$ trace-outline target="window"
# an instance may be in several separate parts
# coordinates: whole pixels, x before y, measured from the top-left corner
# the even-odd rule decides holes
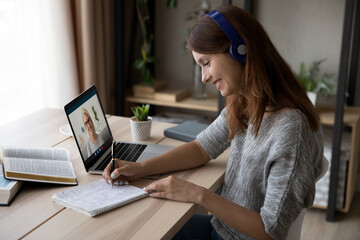
[[[45,107],[49,107],[62,108],[77,92],[76,88],[77,76],[76,63],[73,39],[71,28],[71,16],[67,1],[57,0],[47,1],[49,0],[0,0],[0,107],[1,113],[0,126],[16,119]]]

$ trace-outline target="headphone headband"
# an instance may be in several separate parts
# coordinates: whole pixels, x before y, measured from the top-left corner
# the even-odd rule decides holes
[[[215,10],[211,10],[207,15],[208,16],[214,20],[216,24],[220,27],[227,36],[231,42],[230,51],[231,56],[237,61],[240,62],[246,62],[246,50],[245,41],[243,40],[232,26],[219,11]]]

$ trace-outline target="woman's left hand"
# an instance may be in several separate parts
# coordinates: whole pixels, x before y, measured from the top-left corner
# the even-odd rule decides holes
[[[151,192],[151,197],[160,198],[164,198],[177,201],[184,202],[198,203],[201,198],[203,193],[205,189],[199,186],[189,182],[183,180],[171,175],[163,179],[156,181],[152,183],[146,187],[145,191]]]

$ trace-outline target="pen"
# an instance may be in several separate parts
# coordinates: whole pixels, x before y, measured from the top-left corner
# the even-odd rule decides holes
[[[112,163],[111,172],[113,172],[115,167],[114,164],[115,166],[114,159],[114,152],[115,140],[113,140],[112,145]],[[112,182],[112,188],[113,186],[113,180]]]

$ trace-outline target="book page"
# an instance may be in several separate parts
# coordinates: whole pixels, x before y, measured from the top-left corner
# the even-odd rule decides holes
[[[70,159],[70,155],[68,150],[64,148],[22,148],[10,147],[6,147],[4,148],[3,149],[3,153],[4,157],[21,158],[45,159],[48,160],[58,160],[67,161]]]
[[[65,177],[72,178],[76,178],[71,162],[67,161],[60,161],[48,160],[28,158],[24,158],[4,157],[4,163],[6,167],[6,172],[26,173],[28,174],[48,176]]]
[[[112,188],[111,185],[106,183],[104,179],[102,179],[92,183],[77,187],[72,188],[61,192],[55,193],[51,198],[59,204],[73,209],[86,215],[93,216],[112,209],[146,196],[148,196],[147,192],[137,187],[129,185],[119,186],[114,185]]]
[[[18,181],[14,181],[5,179],[3,175],[2,163],[0,161],[0,206],[9,206],[14,198],[14,197],[20,188],[22,184],[22,182]]]
[[[11,189],[16,183],[16,181],[13,181],[5,179],[3,175],[2,163],[0,161],[0,193],[2,189]],[[1,196],[1,192],[0,194]]]

